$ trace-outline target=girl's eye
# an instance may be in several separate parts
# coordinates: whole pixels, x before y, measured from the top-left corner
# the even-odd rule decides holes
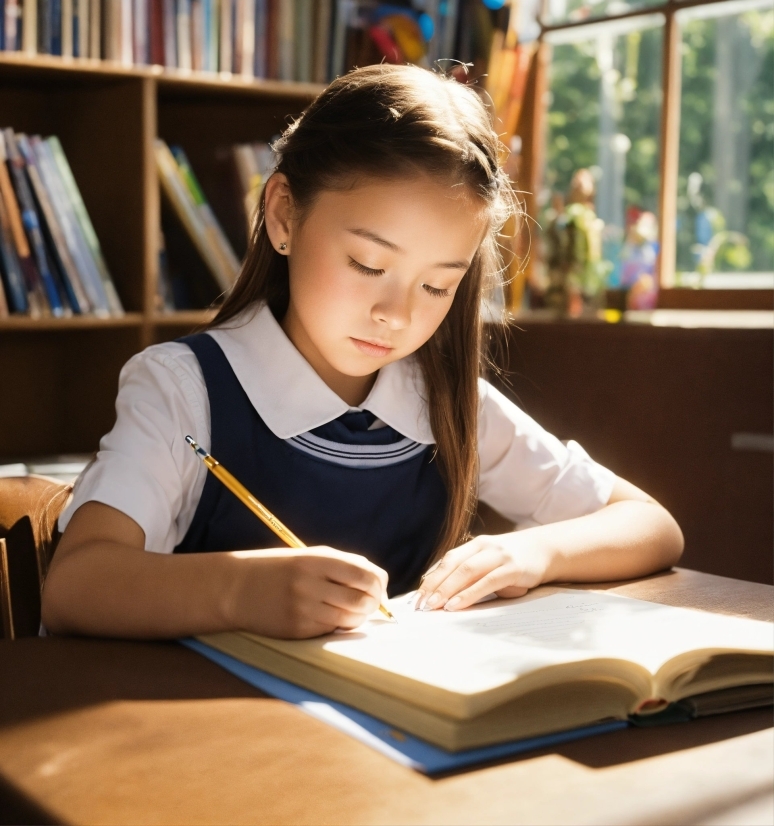
[[[353,268],[359,272],[364,275],[371,276],[378,276],[383,275],[385,271],[382,269],[373,269],[365,266],[361,264],[354,259],[350,258],[350,264]]]
[[[439,289],[423,283],[423,287],[431,296],[440,298],[447,297],[451,294],[449,289]]]

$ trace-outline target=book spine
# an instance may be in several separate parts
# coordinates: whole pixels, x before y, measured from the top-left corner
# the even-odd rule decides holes
[[[219,69],[219,48],[220,6],[219,0],[206,0],[206,6],[209,10],[209,26],[207,43],[208,57],[208,70],[216,73]]]
[[[150,27],[149,46],[149,58],[151,65],[164,66],[163,11],[163,4],[162,0],[150,0],[150,8],[149,23]]]
[[[60,226],[70,255],[74,262],[91,311],[99,315],[107,315],[109,311],[108,300],[98,272],[97,267],[86,240],[81,230],[71,202],[60,177],[53,156],[47,144],[36,135],[30,139],[31,150],[36,158],[43,182],[49,194],[60,221]]]
[[[203,61],[204,26],[202,0],[191,0],[190,5],[191,57],[191,68],[194,70],[202,70]]]
[[[314,6],[313,0],[296,0],[295,37],[294,47],[295,51],[295,79],[301,82],[312,82],[313,38]]]
[[[0,319],[7,318],[9,315],[9,304],[6,297],[5,286],[5,282],[3,277],[0,277]],[[0,267],[0,276],[2,276],[2,267]],[[2,258],[0,255],[0,263],[2,263]]]
[[[211,25],[211,0],[197,0],[201,5],[201,71],[210,71],[209,61],[210,57],[210,49],[209,49]]]
[[[61,18],[60,25],[61,39],[60,54],[64,57],[72,58],[73,54],[73,32],[74,16],[77,0],[61,0]]]
[[[3,130],[9,167],[17,198],[21,211],[22,221],[28,237],[30,245],[52,314],[56,316],[62,316],[65,310],[49,264],[39,220],[25,173],[25,164],[18,150],[14,133],[9,129]]]
[[[25,283],[19,260],[14,247],[11,224],[8,211],[6,207],[2,192],[0,190],[0,252],[3,262],[3,275],[5,279],[6,291],[11,311],[18,313],[26,313],[29,308]]]
[[[19,0],[5,0],[4,11],[3,48],[6,51],[14,52],[19,50],[20,45],[19,40],[19,35],[21,31],[20,18],[20,11]]]
[[[295,3],[290,0],[280,0],[278,7],[278,59],[279,79],[285,81],[292,81],[294,77],[294,54],[293,45],[294,31]]]
[[[267,23],[265,39],[266,57],[266,77],[270,79],[277,79],[279,75],[278,32],[278,24],[279,22],[277,5],[280,0],[266,0],[267,4]]]
[[[229,73],[232,71],[232,9],[233,0],[220,0],[220,43],[219,66],[220,72]]]
[[[53,136],[42,142],[49,148],[66,193],[97,267],[100,279],[107,297],[110,311],[115,315],[122,315],[124,311],[114,285],[111,278],[95,232],[76,182],[59,141],[57,137]]]
[[[62,56],[62,31],[63,9],[63,0],[45,0],[49,19],[48,42],[47,50],[50,55]]]
[[[317,0],[315,11],[314,48],[314,54],[313,79],[315,83],[324,84],[328,79],[328,67],[330,60],[330,45],[332,6],[331,0]]]
[[[60,217],[56,208],[56,200],[53,192],[47,187],[39,161],[26,136],[18,136],[19,149],[27,165],[27,170],[50,240],[49,248],[54,252],[63,275],[63,281],[71,305],[74,311],[80,314],[89,313],[91,307],[80,278],[77,265],[70,253]]]
[[[89,11],[89,27],[88,50],[88,56],[93,59],[100,59],[102,56],[102,5],[101,0],[90,0]]]
[[[267,23],[267,0],[255,0],[254,7],[255,33],[253,51],[254,56],[253,61],[253,73],[255,77],[262,78],[267,77],[266,45]]]
[[[336,0],[335,20],[333,28],[329,76],[332,80],[345,71],[345,59],[347,28],[350,17],[354,9],[353,0]]]
[[[146,65],[148,62],[148,28],[149,24],[147,12],[148,4],[147,0],[132,0],[131,4],[132,14],[132,51],[134,64],[139,65]]]
[[[38,25],[36,51],[41,54],[49,54],[51,47],[51,10],[52,0],[37,0],[37,19]]]
[[[23,0],[22,37],[22,41],[23,51],[28,54],[33,54],[37,53],[37,31],[38,27],[37,18],[37,0]]]
[[[175,0],[162,0],[163,14],[164,59],[164,66],[173,69],[178,67],[176,25]]]
[[[191,0],[176,0],[176,26],[178,57],[178,68],[189,71],[192,67],[191,42]]]
[[[255,24],[255,0],[239,0],[243,7],[243,20],[240,37],[242,41],[241,72],[242,77],[250,80],[254,75],[255,33],[256,29]]]
[[[131,66],[133,61],[133,0],[120,0],[119,48],[120,60],[121,64],[125,66]]]

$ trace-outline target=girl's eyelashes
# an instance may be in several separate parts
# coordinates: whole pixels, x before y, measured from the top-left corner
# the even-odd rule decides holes
[[[447,297],[451,294],[450,289],[442,289],[436,288],[426,284],[422,284],[423,287],[431,296],[440,298]]]
[[[374,277],[384,275],[385,269],[375,269],[367,267],[350,257],[348,264],[361,274]],[[448,289],[442,289],[433,287],[427,284],[422,285],[424,290],[434,297],[443,298],[450,296],[452,292]]]
[[[373,269],[365,266],[350,257],[350,266],[359,272],[364,275],[371,276],[378,276],[383,275],[385,271],[382,269]]]

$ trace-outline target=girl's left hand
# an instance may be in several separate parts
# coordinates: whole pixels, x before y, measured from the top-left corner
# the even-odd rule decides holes
[[[415,604],[416,610],[431,610],[443,608],[447,610],[461,610],[492,594],[507,598],[518,597],[545,581],[551,556],[544,544],[538,541],[534,531],[525,530],[494,536],[482,535],[450,551],[429,570],[421,582]]]

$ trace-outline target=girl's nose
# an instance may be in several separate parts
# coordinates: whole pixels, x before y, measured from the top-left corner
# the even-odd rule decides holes
[[[404,291],[396,292],[387,296],[383,296],[374,306],[372,310],[372,318],[381,323],[386,323],[390,330],[400,330],[409,326],[411,317],[411,310],[409,297]]]

